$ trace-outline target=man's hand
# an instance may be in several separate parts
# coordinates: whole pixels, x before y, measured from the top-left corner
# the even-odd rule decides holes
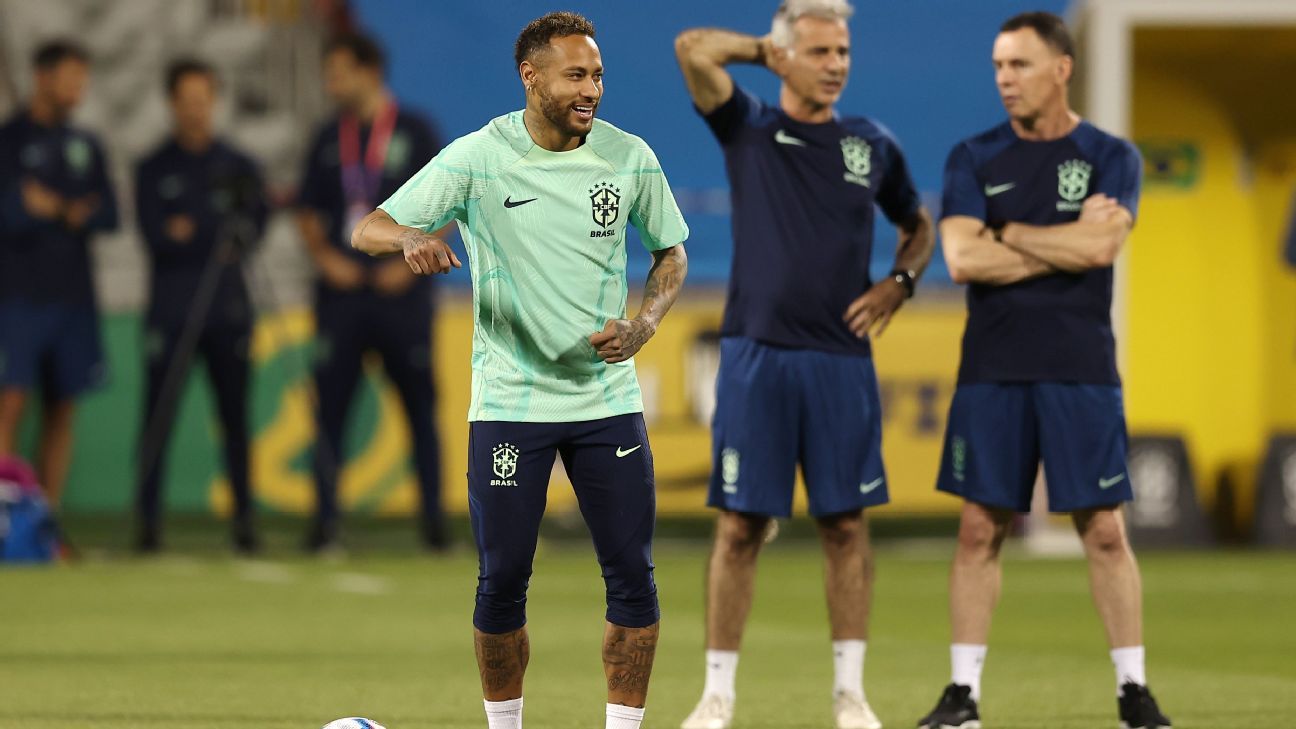
[[[341,291],[353,291],[363,286],[365,282],[366,272],[363,266],[340,253],[332,251],[318,259],[321,276],[331,288]]]
[[[59,194],[50,188],[32,179],[25,179],[21,184],[21,194],[25,210],[32,217],[45,220],[55,220],[63,214],[66,203]]]
[[[757,62],[772,71],[775,71],[775,48],[771,36],[767,34],[758,38],[759,56]]]
[[[63,214],[64,221],[69,229],[76,231],[84,230],[90,219],[99,208],[99,199],[97,195],[91,195],[86,197],[70,201],[66,203]]]
[[[408,291],[417,279],[411,272],[409,267],[404,261],[392,259],[384,261],[375,268],[371,277],[371,283],[374,289],[381,295],[394,297],[403,294]]]
[[[178,214],[168,217],[165,224],[165,232],[168,238],[177,243],[185,244],[191,241],[196,231],[196,225],[191,217],[183,214]]]
[[[411,229],[401,234],[400,242],[406,263],[415,274],[423,275],[448,273],[453,268],[462,268],[461,263],[451,248],[436,236]]]
[[[850,331],[857,337],[863,339],[876,326],[873,336],[880,337],[887,327],[892,317],[904,302],[907,293],[903,285],[889,277],[875,284],[866,292],[851,303],[845,313],[843,320],[847,322]]]
[[[1099,223],[1107,221],[1121,209],[1120,202],[1104,194],[1098,193],[1084,199],[1079,220],[1083,222],[1092,222]]]
[[[603,330],[589,337],[589,341],[601,359],[609,364],[626,361],[634,356],[655,332],[655,327],[639,318],[630,320],[618,319],[608,321]]]

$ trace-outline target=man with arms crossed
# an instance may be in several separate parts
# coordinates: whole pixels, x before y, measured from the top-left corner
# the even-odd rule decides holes
[[[373,254],[402,253],[416,274],[442,273],[460,265],[455,253],[428,232],[457,220],[472,264],[475,316],[468,480],[471,518],[481,560],[473,632],[490,729],[521,728],[523,675],[530,655],[525,612],[526,592],[555,453],[562,457],[593,539],[606,583],[607,607],[603,659],[608,688],[607,729],[639,729],[658,636],[659,611],[651,557],[655,504],[653,466],[632,357],[652,335],[677,296],[687,265],[683,244],[688,231],[653,152],[644,141],[594,117],[603,93],[603,66],[590,21],[574,13],[551,13],[530,23],[517,39],[515,58],[526,94],[526,108],[497,118],[478,131],[456,140],[355,228],[352,245]],[[638,316],[626,319],[626,222],[634,224],[654,258]]]
[[[1092,594],[1105,628],[1116,670],[1120,722],[1128,728],[1170,727],[1145,684],[1140,575],[1127,539],[1120,505],[1133,497],[1126,464],[1126,430],[1110,315],[1114,261],[1135,219],[1142,163],[1134,146],[1085,122],[1069,108],[1067,88],[1075,64],[1072,40],[1062,20],[1048,13],[1025,13],[1004,23],[992,49],[996,81],[1009,121],[956,145],[946,165],[941,230],[948,267],[955,282],[969,283],[967,323],[957,390],[951,408],[938,488],[965,499],[950,584],[953,677],[933,711],[918,724],[929,729],[979,728],[980,679],[992,613],[1001,588],[1000,549],[1016,512],[1028,512],[1039,461],[1044,463],[1050,510],[1070,513],[1088,558]]]
[[[871,329],[880,334],[914,287],[934,248],[932,219],[921,205],[898,144],[888,131],[867,117],[838,115],[834,108],[846,83],[850,65],[849,4],[842,0],[790,0],[777,9],[769,37],[758,38],[724,30],[696,29],[683,32],[676,41],[677,56],[694,102],[724,150],[733,199],[734,259],[724,318],[713,433],[714,465],[708,504],[719,509],[715,544],[708,569],[706,683],[700,703],[683,724],[684,729],[725,729],[732,721],[737,654],[753,595],[756,560],[771,518],[790,514],[796,466],[800,463],[825,554],[825,574],[835,671],[833,711],[838,728],[867,729],[881,726],[864,697],[862,674],[871,594],[872,564],[864,508],[886,503],[888,495],[882,461],[880,404],[869,339]],[[869,277],[875,204],[900,228],[895,271],[874,284]],[[765,65],[783,80],[778,106],[767,104],[736,85],[725,67],[733,62]]]
[[[99,316],[92,276],[90,245],[93,236],[116,229],[119,215],[103,149],[96,136],[69,121],[85,93],[90,71],[88,52],[72,42],[56,40],[41,44],[33,56],[34,82],[31,101],[0,126],[0,456],[16,454],[19,427],[27,401],[34,395],[40,402],[42,413],[36,467],[50,503],[58,505],[71,464],[76,399],[105,383],[106,364],[99,333]]]

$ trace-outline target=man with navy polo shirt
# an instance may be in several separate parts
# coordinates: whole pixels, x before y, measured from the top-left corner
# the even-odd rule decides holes
[[[36,465],[50,502],[57,504],[70,467],[76,398],[103,383],[106,374],[89,248],[93,236],[117,227],[117,209],[102,147],[92,134],[68,122],[82,98],[89,76],[89,57],[83,48],[64,40],[41,44],[34,56],[34,86],[31,101],[0,128],[0,455],[13,454],[22,413],[33,392],[42,405],[41,430]]]
[[[362,372],[362,357],[366,351],[376,351],[401,400],[409,424],[421,506],[420,533],[425,547],[436,551],[448,545],[440,502],[440,450],[435,418],[435,395],[432,368],[433,282],[414,275],[401,260],[375,260],[350,248],[349,236],[355,225],[436,154],[440,146],[426,118],[400,105],[384,83],[385,56],[375,40],[351,33],[333,38],[325,47],[324,63],[326,90],[339,108],[339,116],[323,125],[312,142],[299,194],[299,228],[318,274],[315,296],[318,353],[314,376],[318,395],[317,440],[313,461],[318,505],[305,547],[314,553],[329,550],[339,545],[338,483],[344,460],[343,438],[347,414]]]
[[[1119,720],[1126,729],[1170,726],[1146,686],[1142,632],[1140,575],[1126,536],[1120,504],[1133,498],[1126,461],[1126,431],[1110,314],[1114,262],[1136,217],[1142,162],[1133,144],[1097,129],[1070,110],[1067,93],[1075,58],[1073,42],[1061,18],[1039,12],[1018,15],[1004,23],[992,49],[997,84],[1009,121],[959,143],[950,154],[945,174],[941,231],[948,268],[956,282],[968,284],[968,315],[957,388],[951,407],[938,489],[963,497],[959,537],[950,579],[952,679],[932,712],[918,723],[928,729],[979,728],[980,679],[992,614],[1001,586],[1000,549],[1016,512],[1028,512],[1039,462],[1043,462],[1051,511],[1070,513],[1088,557],[1091,588],[1116,667]]]
[[[888,493],[881,455],[881,417],[868,333],[882,331],[912,290],[933,249],[933,226],[920,201],[895,137],[868,117],[839,115],[835,110],[850,68],[849,4],[843,0],[790,0],[777,9],[769,36],[758,38],[716,28],[687,30],[676,41],[677,56],[694,103],[723,149],[732,194],[734,255],[723,326],[713,434],[714,465],[708,504],[719,510],[715,544],[708,569],[706,681],[701,701],[683,724],[684,729],[724,729],[732,721],[737,653],[752,600],[756,560],[771,518],[790,515],[796,468],[800,464],[825,554],[825,578],[834,656],[833,714],[838,728],[880,727],[865,698],[862,677],[873,571],[864,508],[887,503]],[[900,231],[895,271],[876,283],[869,277],[875,204]],[[737,86],[724,66],[733,63],[763,64],[782,79],[779,104],[770,105]]]

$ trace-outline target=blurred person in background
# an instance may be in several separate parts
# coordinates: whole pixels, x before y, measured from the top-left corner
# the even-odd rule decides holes
[[[89,57],[83,47],[58,39],[41,45],[34,55],[34,89],[28,104],[0,128],[0,455],[15,453],[17,432],[25,406],[34,392],[43,406],[36,463],[38,474],[51,503],[58,505],[71,463],[76,398],[106,381],[106,364],[100,337],[96,294],[92,280],[89,244],[94,234],[117,228],[117,207],[101,144],[90,132],[71,126],[69,119],[81,101],[89,78]]]
[[[205,362],[221,424],[226,472],[234,496],[233,540],[236,551],[249,554],[257,550],[249,472],[248,394],[250,369],[249,354],[254,314],[241,267],[242,259],[261,236],[268,215],[259,167],[246,155],[216,135],[213,126],[219,83],[213,68],[194,59],[174,62],[166,73],[166,88],[173,120],[172,136],[138,165],[135,182],[137,214],[150,262],[150,285],[144,337],[147,395],[138,453],[136,550],[149,553],[161,548],[162,481],[166,448],[194,354],[200,353]]]
[[[1090,592],[1105,630],[1114,668],[1119,723],[1127,729],[1157,729],[1171,726],[1146,686],[1140,572],[1129,543],[1121,506],[1134,498],[1127,461],[1127,434],[1111,318],[1114,263],[1136,219],[1143,164],[1136,146],[1083,120],[1069,105],[1068,88],[1075,66],[1075,43],[1061,18],[1045,12],[1016,15],[1002,25],[991,49],[995,80],[1008,120],[955,145],[945,167],[941,229],[945,257],[954,282],[967,284],[968,311],[957,385],[949,413],[938,488],[963,499],[957,544],[950,576],[951,676],[934,709],[917,724],[928,729],[980,727],[980,686],[993,612],[1002,589],[1001,549],[1017,512],[1029,512],[1039,464],[1044,463],[1049,511],[1070,514],[1088,560]]]
[[[865,509],[889,501],[881,449],[881,405],[869,333],[880,335],[914,289],[935,248],[933,224],[919,197],[897,140],[875,120],[835,110],[851,68],[849,18],[853,11],[845,0],[788,0],[777,9],[769,36],[756,37],[719,29],[688,29],[676,41],[677,57],[694,104],[722,147],[732,192],[734,257],[725,309],[713,431],[713,465],[708,505],[719,510],[706,587],[706,678],[701,700],[682,725],[684,729],[725,729],[732,721],[739,647],[753,599],[757,558],[773,518],[790,515],[797,464],[801,465],[812,514],[822,541],[834,670],[832,712],[839,729],[876,729],[881,726],[864,696],[863,673],[874,574]],[[898,229],[899,243],[892,272],[874,282],[869,275],[876,205]],[[735,83],[726,67],[734,63],[767,67],[782,80],[778,105],[766,103]]]
[[[432,362],[433,288],[430,278],[415,276],[402,259],[377,260],[351,248],[348,240],[355,225],[435,155],[441,146],[428,121],[400,105],[384,84],[385,56],[375,41],[360,34],[338,35],[326,45],[324,60],[326,91],[338,108],[338,116],[324,124],[312,142],[299,192],[298,226],[316,271],[315,306],[318,346],[315,380],[317,399],[317,439],[313,464],[318,504],[305,546],[314,553],[339,547],[338,481],[343,466],[346,417],[362,373],[362,356],[375,350],[398,393],[409,423],[421,504],[420,533],[424,546],[437,551],[449,545],[441,508],[439,439],[435,421],[435,398]]]

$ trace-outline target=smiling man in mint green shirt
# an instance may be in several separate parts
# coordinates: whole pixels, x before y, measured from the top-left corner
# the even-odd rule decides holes
[[[652,459],[632,357],[651,337],[677,296],[688,266],[683,244],[689,233],[654,153],[643,140],[594,117],[603,93],[603,67],[592,24],[574,13],[551,13],[530,23],[518,38],[514,56],[526,94],[526,108],[497,118],[447,147],[354,229],[352,245],[374,255],[402,253],[416,274],[444,273],[461,264],[455,252],[430,232],[456,221],[472,264],[474,315],[469,460],[469,501],[480,566],[474,621],[474,637],[489,729],[521,728],[523,675],[530,654],[524,603],[554,458],[561,455],[592,536],[606,585],[607,605],[603,658],[607,684],[606,729],[639,729],[657,642],[660,618],[651,554],[655,499]],[[637,316],[627,319],[626,225],[634,225],[654,259]]]

